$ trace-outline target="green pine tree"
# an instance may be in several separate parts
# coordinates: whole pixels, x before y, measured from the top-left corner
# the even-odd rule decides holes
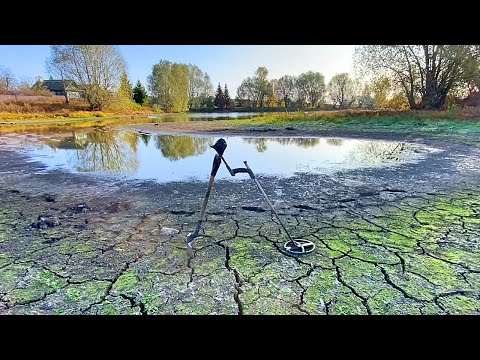
[[[225,96],[219,82],[217,89],[217,91],[215,97],[215,107],[219,109],[224,109],[225,107]]]
[[[231,108],[232,106],[232,101],[229,95],[229,90],[228,92],[227,84],[225,84],[224,90],[225,108]]]
[[[133,90],[133,100],[137,103],[141,105],[142,105],[145,103],[147,96],[146,90],[145,89],[139,80],[138,80],[134,89]]]
[[[133,91],[132,86],[130,82],[126,73],[127,72],[123,72],[120,79],[120,88],[119,90],[121,94],[130,100],[132,100],[133,96]]]

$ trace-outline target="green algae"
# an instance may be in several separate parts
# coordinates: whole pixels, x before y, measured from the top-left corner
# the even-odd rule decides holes
[[[423,304],[410,300],[412,299],[407,299],[397,290],[389,288],[381,289],[368,299],[367,302],[373,315],[379,314],[388,315],[410,315],[421,314],[420,308]]]
[[[391,282],[403,290],[408,297],[424,302],[433,301],[435,297],[439,292],[439,288],[420,275],[406,271],[405,273],[399,266],[390,266],[386,265],[382,266],[388,275]]]
[[[21,280],[21,278],[25,275],[27,271],[31,266],[31,264],[12,264],[0,269],[0,293],[6,293],[12,290],[15,286],[17,282]]]
[[[478,298],[474,296],[480,287],[480,275],[468,271],[480,269],[478,217],[479,195],[451,194],[447,196],[429,196],[424,199],[409,198],[394,206],[384,206],[371,220],[380,226],[373,225],[357,216],[339,211],[333,226],[325,225],[328,217],[310,212],[301,212],[299,227],[293,216],[288,216],[287,221],[292,231],[310,238],[317,244],[316,252],[296,259],[279,252],[273,241],[281,248],[284,235],[265,212],[246,220],[234,214],[241,227],[236,237],[237,224],[223,216],[209,215],[210,226],[196,244],[196,256],[189,264],[185,253],[184,236],[162,237],[155,232],[160,217],[153,216],[141,221],[135,215],[122,222],[121,214],[105,220],[100,219],[96,230],[68,231],[68,221],[62,221],[62,227],[32,232],[23,232],[29,223],[21,223],[13,241],[2,242],[0,253],[0,290],[12,313],[52,313],[139,314],[141,310],[154,314],[237,314],[242,306],[244,314],[309,314],[367,314],[366,302],[372,314],[435,314],[442,313],[479,314]],[[170,216],[161,225],[179,229],[186,219],[193,224],[194,216],[181,218]],[[32,263],[12,264],[13,258],[38,262],[54,272],[39,270]],[[331,259],[338,267],[342,283],[338,278]],[[241,306],[233,298],[238,290]],[[394,285],[387,283],[382,267]],[[66,277],[71,280],[82,284],[66,284]],[[405,260],[404,268],[395,251]],[[0,231],[9,221],[2,223],[0,215]],[[445,311],[435,304],[435,297]],[[314,232],[321,222],[322,227]]]
[[[379,267],[373,264],[367,263],[357,260],[349,258],[343,258],[335,261],[339,269],[342,279],[346,284],[355,289],[358,294],[364,298],[368,298],[373,293],[377,292],[381,289],[389,287],[383,278],[383,275]]]
[[[445,262],[428,256],[416,254],[404,254],[405,262],[405,266],[406,270],[421,274],[426,279],[437,286],[440,291],[450,291],[463,288],[466,284],[460,275],[460,272],[457,266]]]
[[[107,290],[110,286],[110,282],[106,281],[93,280],[88,282],[80,284],[70,284],[64,291],[64,297],[66,306],[70,307],[85,309],[91,304],[98,302],[103,299],[106,295]]]
[[[112,289],[114,293],[126,293],[135,291],[139,283],[139,280],[135,269],[128,269],[121,275],[113,285]]]
[[[441,297],[438,301],[446,311],[451,314],[460,315],[466,315],[477,314],[480,310],[480,300],[469,296],[461,295],[450,295],[452,296]]]
[[[12,259],[10,255],[6,253],[0,253],[0,272],[2,268],[8,264],[10,264],[12,261]]]
[[[49,271],[41,270],[21,287],[17,287],[11,291],[8,296],[13,303],[18,304],[27,303],[39,300],[45,297],[46,295],[54,293],[66,285],[66,281]]]

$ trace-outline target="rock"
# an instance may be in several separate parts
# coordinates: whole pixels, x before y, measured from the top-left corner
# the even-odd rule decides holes
[[[116,202],[111,204],[107,207],[107,211],[110,213],[115,213],[128,210],[130,209],[130,205],[127,203],[120,203]]]
[[[44,194],[44,200],[47,202],[55,202],[55,200],[53,196],[48,194]]]
[[[61,224],[61,223],[58,218],[59,217],[53,216],[55,217],[49,217],[39,216],[37,222],[31,225],[34,227],[38,229],[44,229],[57,226]]]
[[[160,235],[165,236],[167,236],[174,235],[179,233],[179,230],[173,228],[163,227],[160,230]]]
[[[80,213],[85,212],[89,210],[91,210],[86,204],[82,203],[80,204],[79,204],[73,209],[75,213]]]

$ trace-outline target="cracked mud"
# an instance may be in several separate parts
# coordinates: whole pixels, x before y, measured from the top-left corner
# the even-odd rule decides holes
[[[201,234],[195,244],[195,257],[189,261],[185,249],[185,236],[193,230],[206,187],[206,182],[157,184],[153,182],[110,181],[59,171],[45,171],[39,163],[27,163],[25,156],[13,151],[0,151],[0,314],[285,314],[478,314],[480,310],[480,197],[478,148],[437,141],[434,145],[443,150],[416,164],[404,164],[394,168],[368,169],[340,172],[334,175],[306,175],[283,179],[258,177],[292,235],[314,241],[317,250],[307,256],[295,257],[282,252],[285,237],[251,180],[216,183]]]

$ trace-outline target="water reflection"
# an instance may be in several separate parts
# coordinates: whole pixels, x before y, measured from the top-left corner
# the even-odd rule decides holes
[[[133,172],[137,169],[138,165],[136,154],[139,140],[138,135],[132,132],[128,133],[119,133],[116,131],[106,131],[101,129],[97,129],[80,137],[74,133],[74,141],[76,154],[78,160],[76,166],[77,170],[83,172],[128,172]],[[65,146],[65,143],[59,145]]]
[[[154,119],[160,122],[173,122],[196,121],[210,121],[217,120],[240,119],[250,119],[254,117],[264,115],[264,112],[247,112],[243,113],[239,112],[226,112],[224,113],[186,113],[170,114],[166,115],[162,114],[149,116],[149,118]]]
[[[298,138],[276,137],[278,138],[271,137],[267,138],[263,137],[259,137],[255,138],[244,138],[243,141],[249,144],[254,144],[258,152],[265,152],[267,149],[267,141],[277,143],[283,145],[295,145],[300,147],[305,148],[313,147],[319,144],[320,140],[319,138]]]
[[[408,148],[405,142],[370,142],[366,143],[357,144],[352,152],[348,156],[349,161],[354,163],[373,164],[393,162],[396,162],[404,160],[410,156],[413,149]]]
[[[256,149],[259,153],[261,153],[267,150],[267,139],[265,138],[244,138],[243,141],[249,144],[251,144],[255,145]]]
[[[206,181],[210,172],[212,159],[216,152],[209,148],[219,137],[163,135],[112,128],[97,128],[89,131],[80,131],[69,134],[36,135],[36,142],[29,141],[29,145],[24,145],[34,159],[41,161],[49,167],[64,168],[79,172],[125,174],[137,179],[154,179],[161,182],[170,181],[198,180]],[[247,160],[257,175],[291,176],[297,173],[332,173],[336,171],[388,164],[393,164],[420,158],[427,150],[419,145],[402,142],[371,141],[367,140],[302,137],[253,137],[225,136],[228,146],[225,155],[231,167],[243,167],[243,161]],[[222,166],[218,173],[218,179],[236,180],[246,178],[242,175],[232,178]]]
[[[333,138],[327,138],[326,141],[326,143],[332,146],[341,146],[343,143],[343,139]]]
[[[155,138],[155,147],[160,150],[163,156],[171,160],[178,160],[204,153],[210,145],[214,143],[213,139],[209,138],[185,136],[167,135],[157,135]]]
[[[145,133],[140,133],[139,136],[140,134],[140,138],[146,147],[147,146],[148,146],[150,140],[152,136],[151,134]]]

